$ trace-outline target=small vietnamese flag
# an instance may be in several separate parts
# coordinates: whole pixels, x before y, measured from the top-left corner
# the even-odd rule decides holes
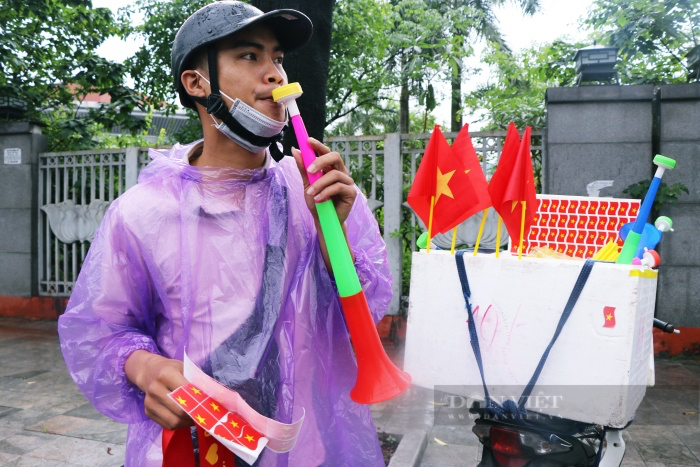
[[[477,212],[489,206],[488,196],[480,179],[483,175],[465,125],[455,142],[455,147],[451,148],[441,131],[440,127],[436,125],[429,141],[407,198],[408,204],[427,226],[431,226],[431,235],[446,232]],[[432,223],[430,218],[431,204],[433,208]]]
[[[500,207],[504,202],[505,188],[508,182],[508,178],[513,169],[518,150],[520,146],[520,138],[515,125],[512,121],[508,127],[507,132],[501,154],[496,171],[490,180],[488,190],[492,200],[494,208],[498,211]],[[550,201],[545,201],[541,207],[542,212],[549,212]]]
[[[505,143],[502,158],[489,185],[489,192],[493,201],[493,206],[502,218],[511,237],[514,241],[526,236],[532,224],[536,206],[536,191],[530,151],[530,141],[531,129],[527,126],[514,159],[512,154],[513,142],[517,134],[514,125],[510,125],[506,139],[513,138]],[[525,208],[525,213],[521,212]]]
[[[603,328],[614,328],[616,324],[615,315],[615,307],[605,306],[603,311],[604,317],[604,323]]]
[[[468,131],[468,124],[465,124],[458,134],[452,146],[452,150],[453,156],[461,160],[466,177],[462,177],[461,183],[465,184],[471,187],[472,189],[460,195],[463,206],[459,206],[462,214],[452,227],[460,224],[473,215],[483,210],[488,208],[492,205],[490,196],[488,190],[488,183],[484,174],[477,154]],[[456,202],[461,200],[455,199]]]

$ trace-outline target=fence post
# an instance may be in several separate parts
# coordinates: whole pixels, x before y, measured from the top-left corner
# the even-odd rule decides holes
[[[391,304],[387,314],[394,315],[399,314],[402,286],[402,244],[400,236],[391,236],[392,233],[398,232],[401,224],[401,213],[403,197],[403,175],[401,151],[401,141],[399,133],[385,134],[384,143],[384,237],[389,261],[390,271],[394,279],[392,288],[393,296]]]
[[[47,138],[41,132],[41,127],[34,122],[0,122],[0,296],[31,297],[36,295],[38,278],[37,226],[38,210],[38,154],[46,150]]]
[[[135,185],[136,185],[138,177],[138,163],[139,147],[129,147],[126,149],[125,164],[125,190],[127,190]]]

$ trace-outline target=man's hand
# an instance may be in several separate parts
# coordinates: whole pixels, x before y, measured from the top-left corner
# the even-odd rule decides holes
[[[357,194],[354,186],[354,182],[349,173],[340,154],[336,152],[331,152],[329,148],[313,138],[309,138],[308,143],[318,156],[309,168],[310,173],[320,172],[324,174],[313,185],[309,185],[307,174],[303,164],[300,151],[292,148],[292,153],[295,159],[303,180],[306,203],[315,219],[317,219],[315,204],[329,199],[333,200],[341,225],[347,219]]]
[[[124,366],[127,378],[145,393],[145,412],[148,417],[163,427],[170,430],[193,425],[191,418],[173,401],[166,394],[189,382],[183,377],[183,362],[158,355],[142,350],[137,350],[130,355]]]

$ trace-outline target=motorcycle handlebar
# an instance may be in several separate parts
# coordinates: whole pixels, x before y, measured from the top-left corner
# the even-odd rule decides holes
[[[665,332],[669,333],[673,333],[680,334],[680,330],[676,329],[674,325],[670,323],[662,321],[654,317],[653,322],[653,326],[660,329]]]

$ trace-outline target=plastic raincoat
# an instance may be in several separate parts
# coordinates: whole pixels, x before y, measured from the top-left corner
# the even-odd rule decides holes
[[[199,367],[225,385],[237,390],[256,411],[288,424],[306,415],[296,446],[286,455],[263,450],[258,465],[384,465],[369,407],[352,402],[348,395],[356,376],[356,364],[332,277],[328,274],[319,249],[316,229],[304,199],[302,181],[292,157],[252,170],[192,167],[185,161],[192,146],[177,145],[167,152],[151,151],[152,162],[142,171],[138,184],[112,203],[93,241],[64,315],[58,320],[61,346],[70,374],[91,403],[103,414],[128,425],[126,466],[153,466],[162,464],[161,427],[144,415],[144,394],[125,377],[124,362],[138,348],[180,360],[184,350]],[[391,299],[391,280],[383,241],[364,197],[359,193],[347,221],[348,235],[358,273],[375,321],[381,319]]]

